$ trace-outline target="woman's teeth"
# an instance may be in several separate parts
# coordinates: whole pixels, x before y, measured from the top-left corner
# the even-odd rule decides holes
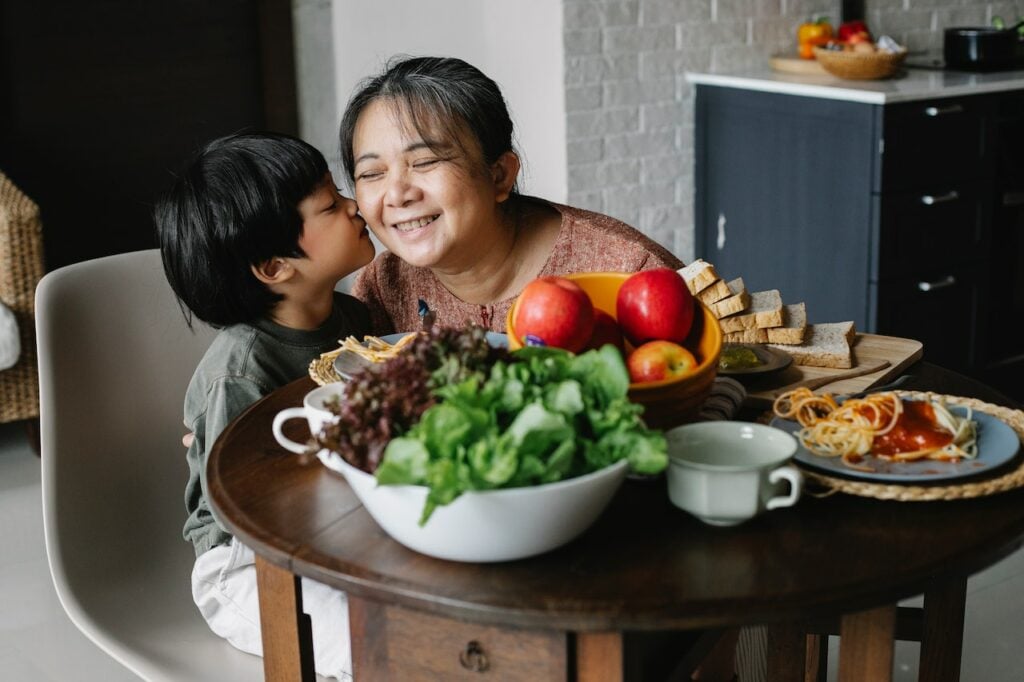
[[[420,228],[429,224],[438,218],[439,214],[434,216],[426,217],[395,224],[394,228],[404,232],[411,231]]]

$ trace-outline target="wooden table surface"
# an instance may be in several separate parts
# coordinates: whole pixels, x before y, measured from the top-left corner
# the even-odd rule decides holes
[[[607,511],[579,540],[536,558],[497,564],[467,564],[428,558],[393,542],[365,512],[343,478],[315,462],[304,465],[277,445],[269,429],[274,413],[297,404],[314,384],[306,378],[284,387],[253,406],[224,432],[211,454],[208,468],[212,506],[229,529],[271,565],[342,588],[355,597],[472,623],[583,633],[696,629],[764,623],[789,623],[892,606],[899,600],[950,580],[957,584],[1021,546],[1024,535],[1024,490],[969,500],[934,502],[888,502],[836,494],[823,500],[805,496],[796,507],[773,511],[733,529],[707,526],[669,503],[664,480],[627,481]],[[963,395],[1001,404],[1011,401],[979,383],[920,362],[910,369],[915,378],[904,388]]]

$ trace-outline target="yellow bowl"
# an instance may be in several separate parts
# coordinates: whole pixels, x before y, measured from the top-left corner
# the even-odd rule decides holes
[[[643,383],[630,383],[629,399],[644,406],[644,418],[649,427],[665,429],[695,420],[700,407],[709,394],[716,374],[723,341],[721,328],[718,321],[706,306],[694,298],[695,312],[693,326],[683,345],[695,355],[698,365],[695,371],[683,377]],[[588,295],[594,306],[616,318],[616,301],[619,289],[631,273],[577,273],[564,276],[576,282]],[[518,301],[509,310],[506,321],[509,349],[515,350],[523,345],[513,332],[513,321]],[[627,354],[633,349],[627,342]]]

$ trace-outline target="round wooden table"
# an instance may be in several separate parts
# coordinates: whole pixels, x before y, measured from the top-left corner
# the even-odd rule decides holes
[[[309,631],[301,612],[298,575],[313,578],[349,592],[354,671],[360,679],[478,679],[480,666],[496,680],[620,680],[633,676],[626,661],[633,631],[679,632],[768,623],[770,680],[804,679],[805,669],[818,669],[823,633],[841,634],[840,679],[889,680],[894,636],[922,641],[921,679],[958,679],[966,578],[1020,547],[1024,536],[1024,489],[966,501],[888,502],[839,494],[821,499],[805,496],[797,506],[764,514],[737,528],[709,527],[669,503],[663,478],[650,482],[627,481],[605,514],[579,539],[555,551],[532,559],[496,564],[470,564],[431,559],[392,541],[363,509],[343,478],[314,461],[304,464],[275,444],[269,424],[280,409],[297,405],[314,384],[303,378],[272,393],[234,421],[216,442],[207,467],[213,510],[237,537],[256,551],[264,634],[267,679],[311,679]],[[906,388],[967,396],[1007,406],[1013,403],[986,386],[923,362],[916,364]],[[896,608],[897,600],[924,593],[923,614]]]

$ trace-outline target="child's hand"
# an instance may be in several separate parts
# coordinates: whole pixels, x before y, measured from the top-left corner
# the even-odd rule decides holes
[[[182,438],[182,445],[187,448],[191,447],[195,437],[193,432],[187,432]]]

